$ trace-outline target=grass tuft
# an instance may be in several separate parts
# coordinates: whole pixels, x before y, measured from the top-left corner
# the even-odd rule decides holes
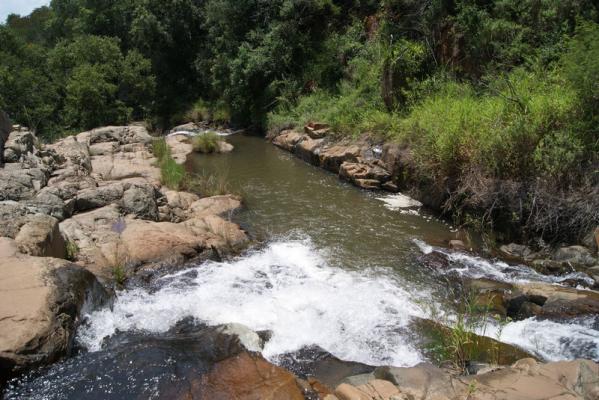
[[[195,136],[192,141],[193,149],[196,152],[202,153],[204,154],[215,153],[219,151],[219,142],[223,140],[214,132],[211,131]]]

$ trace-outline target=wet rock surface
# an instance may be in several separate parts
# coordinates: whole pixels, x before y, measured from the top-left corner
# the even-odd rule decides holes
[[[256,334],[243,327],[221,326],[209,327],[186,319],[167,332],[156,335],[128,333],[118,334],[106,340],[101,351],[81,354],[51,367],[32,372],[18,381],[13,381],[6,395],[6,399],[17,399],[24,394],[32,395],[31,399],[43,399],[49,396],[58,399],[73,399],[85,392],[85,398],[94,399],[150,398],[169,399],[304,399],[293,374],[264,360],[260,355],[247,351],[247,337]]]
[[[318,346],[311,346],[292,353],[285,354],[277,357],[277,363],[283,367],[288,369],[300,377],[306,379],[311,377],[316,379],[327,386],[333,388],[340,384],[348,377],[360,374],[366,374],[374,371],[375,367],[360,363],[354,362],[343,361]]]

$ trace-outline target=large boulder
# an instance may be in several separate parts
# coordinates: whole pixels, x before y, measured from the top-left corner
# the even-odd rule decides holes
[[[359,162],[344,162],[341,166],[339,172],[340,178],[347,180],[364,189],[376,189],[380,188],[382,184],[389,180],[391,177],[390,173],[380,165],[381,161],[367,161],[359,159]]]
[[[159,216],[156,199],[159,193],[152,184],[145,182],[130,185],[123,193],[122,204],[123,211],[127,214],[133,214],[140,218],[148,220],[157,221]]]
[[[304,397],[297,384],[294,375],[287,371],[266,361],[260,355],[246,352],[242,352],[238,355],[219,362],[207,373],[190,382],[189,389],[175,397],[168,397],[176,399],[236,399],[259,400],[304,400]]]
[[[6,164],[4,169],[0,169],[0,201],[10,200],[17,201],[32,199],[48,182],[48,171],[40,168],[22,168],[17,164]]]
[[[0,238],[0,381],[25,369],[49,363],[70,352],[73,341],[75,329],[80,320],[80,315],[83,310],[88,311],[97,306],[106,304],[110,299],[108,294],[91,273],[64,260],[28,256],[19,253],[16,243],[12,239]]]
[[[118,145],[139,144],[146,145],[152,142],[152,137],[144,126],[140,125],[131,125],[129,126],[108,126],[94,129],[90,131],[84,132],[77,135],[77,140],[85,143],[90,146],[93,146],[100,143],[116,142]]]
[[[229,209],[227,207],[214,204],[210,207],[197,207],[205,211],[183,222],[177,223],[138,219],[136,215],[123,215],[124,208],[115,203],[95,210],[76,215],[60,223],[60,228],[65,238],[77,245],[79,249],[77,260],[83,262],[88,268],[99,276],[106,278],[110,276],[112,267],[117,263],[125,262],[133,267],[138,266],[150,267],[155,265],[180,263],[201,253],[205,250],[215,250],[221,255],[241,250],[249,241],[244,231],[237,225],[211,213]],[[121,233],[114,229],[114,224],[124,218],[125,223]],[[223,198],[223,202],[229,203],[228,199]],[[210,201],[203,199],[205,204]]]
[[[84,142],[78,141],[76,137],[71,136],[63,139],[47,147],[55,152],[61,160],[61,169],[68,169],[73,170],[82,175],[86,175],[90,173],[92,168],[91,158],[88,145]]]
[[[120,152],[113,154],[97,156],[92,156],[91,163],[93,171],[99,180],[114,181],[132,178],[143,178],[154,184],[158,184],[160,180],[160,170],[156,165],[157,160],[150,152],[150,151],[143,146],[128,152]]]

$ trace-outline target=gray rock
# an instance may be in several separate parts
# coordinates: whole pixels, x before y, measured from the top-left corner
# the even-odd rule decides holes
[[[112,142],[116,142],[121,145],[137,143],[146,144],[151,143],[152,139],[153,139],[145,127],[136,125],[130,126],[110,126],[98,128],[91,131],[81,133],[77,135],[77,139],[91,146],[101,143]]]
[[[21,169],[16,165],[6,164],[5,168],[0,170],[0,201],[12,200],[17,201],[30,199],[34,197],[36,193],[46,186],[49,177],[47,171],[39,168]]]
[[[155,221],[159,220],[159,212],[156,200],[158,194],[154,187],[150,184],[134,184],[124,192],[122,204],[123,210],[128,214],[134,214],[143,219]]]
[[[104,142],[100,143],[97,143],[89,147],[89,149],[91,156],[103,155],[107,155],[115,153],[119,147],[117,142]]]
[[[80,142],[74,137],[67,137],[48,147],[56,152],[62,162],[61,163],[61,168],[66,169],[70,168],[78,173],[89,174],[92,168],[90,154],[88,145],[84,142]]]
[[[0,237],[8,237],[14,239],[19,232],[22,226],[28,222],[28,216],[30,213],[25,205],[14,201],[2,201],[0,204]]]
[[[375,369],[374,374],[377,379],[381,379],[389,381],[398,387],[401,392],[416,399],[433,398],[434,393],[447,394],[447,398],[458,398],[460,392],[452,383],[452,378],[446,371],[426,363],[410,368],[382,367]]]
[[[4,160],[7,162],[16,162],[20,161],[21,157],[27,154],[33,152],[36,139],[32,132],[25,130],[12,131],[4,144]]]
[[[16,243],[20,252],[26,254],[38,257],[44,257],[65,258],[66,252],[66,244],[59,230],[58,220],[48,215],[39,214],[30,217],[30,221],[23,225],[15,238]]]
[[[553,256],[553,260],[562,262],[567,263],[573,266],[577,266],[588,267],[595,265],[597,261],[592,255],[590,250],[582,246],[572,246],[560,248],[556,251]]]
[[[103,207],[117,201],[123,198],[124,192],[123,183],[115,183],[100,187],[87,189],[83,190],[77,194],[75,207],[77,211],[85,211]]]
[[[502,245],[498,250],[505,256],[512,258],[516,258],[521,259],[528,260],[533,258],[535,254],[532,249],[527,246],[514,243],[511,243],[507,245]]]

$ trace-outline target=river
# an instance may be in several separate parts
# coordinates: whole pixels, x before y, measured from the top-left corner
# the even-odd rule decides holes
[[[236,259],[185,266],[183,270],[160,278],[151,288],[131,287],[119,294],[113,308],[94,312],[78,333],[79,355],[11,383],[5,398],[62,399],[89,398],[151,398],[162,382],[197,366],[186,357],[185,347],[166,345],[162,338],[182,321],[191,319],[203,324],[241,323],[256,331],[271,331],[271,336],[263,351],[264,357],[276,363],[280,356],[315,344],[342,359],[374,365],[412,366],[426,359],[416,343],[410,322],[412,317],[428,318],[432,304],[443,314],[451,315],[454,311],[444,277],[424,267],[419,260],[422,254],[463,234],[425,210],[393,207],[399,198],[389,194],[363,191],[338,180],[336,176],[309,165],[256,137],[237,135],[227,138],[236,147],[232,154],[191,156],[187,167],[198,173],[225,175],[232,191],[243,196],[246,209],[230,217],[253,235],[256,245]],[[599,321],[596,317],[563,321],[544,321],[533,319],[509,323],[500,334],[491,326],[486,333],[521,347],[546,360],[556,360],[580,357],[599,359]],[[452,273],[510,281],[540,280],[560,284],[558,279],[541,276],[528,268],[464,253],[453,254]],[[152,360],[151,368],[121,365],[119,354],[137,351],[135,360]]]

